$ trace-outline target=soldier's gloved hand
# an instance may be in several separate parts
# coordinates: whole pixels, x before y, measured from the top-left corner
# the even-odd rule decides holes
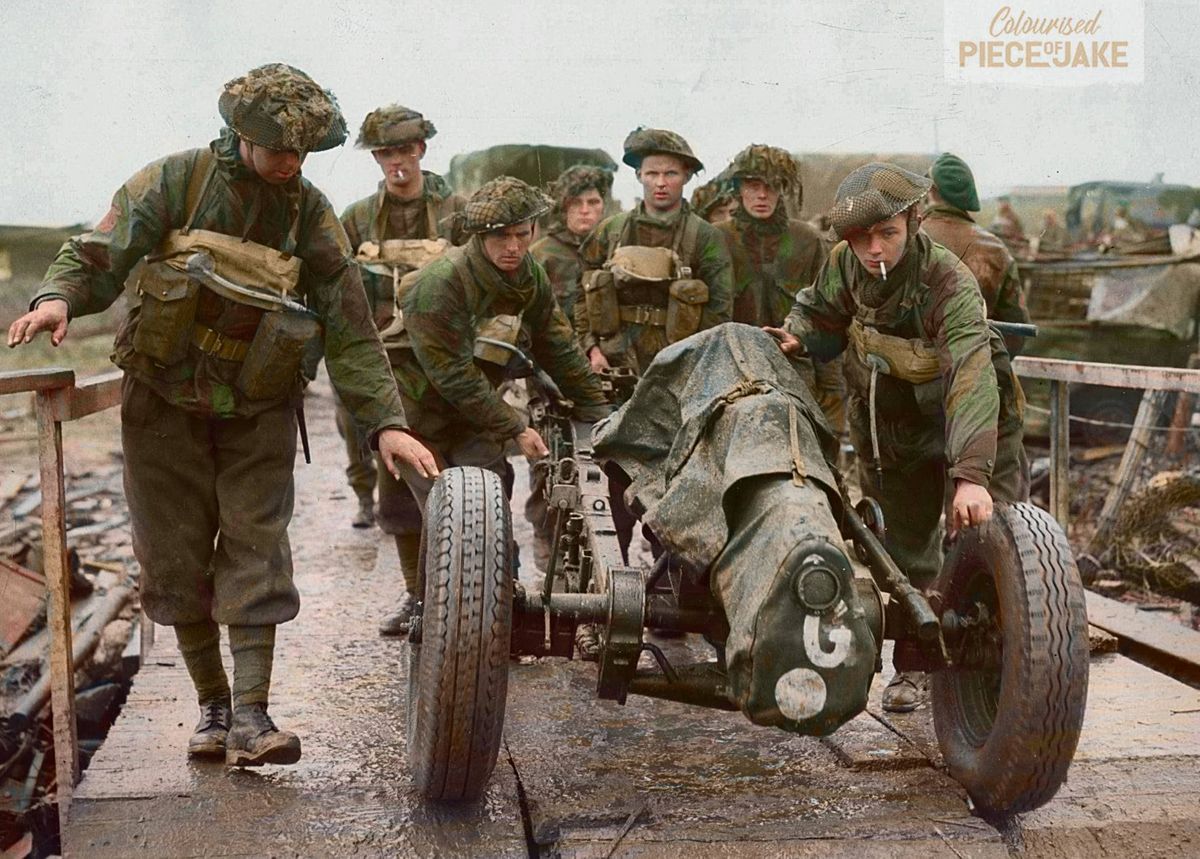
[[[69,319],[69,305],[64,299],[48,299],[39,303],[36,308],[20,317],[11,324],[8,333],[7,345],[11,348],[21,344],[30,343],[36,334],[44,330],[51,331],[51,343],[57,347],[66,337]]]
[[[378,439],[378,451],[389,473],[398,480],[402,480],[397,462],[403,462],[418,472],[424,478],[434,478],[439,474],[439,468],[435,454],[410,433],[396,429],[386,429],[380,432]]]
[[[531,462],[548,456],[549,450],[538,432],[531,427],[527,427],[514,438],[522,454]]]
[[[788,356],[803,354],[803,345],[799,338],[782,328],[764,326],[763,330],[779,341],[779,347],[783,353]]]
[[[961,528],[981,525],[990,519],[993,513],[993,500],[986,487],[961,479],[955,479],[951,531],[950,536],[953,538]]]
[[[591,365],[591,368],[594,373],[600,373],[606,370],[610,369],[610,364],[599,347],[593,346],[588,351],[587,356]]]

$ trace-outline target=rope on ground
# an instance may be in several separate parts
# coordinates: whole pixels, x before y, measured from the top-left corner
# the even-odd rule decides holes
[[[1069,421],[1073,423],[1133,430],[1141,428],[1145,425],[1099,420],[1069,414]],[[1149,426],[1145,429],[1155,432],[1190,431],[1195,427],[1176,428],[1168,426]],[[1031,411],[1046,415],[1050,415],[1050,409],[1026,403],[1024,407],[1026,411]]]

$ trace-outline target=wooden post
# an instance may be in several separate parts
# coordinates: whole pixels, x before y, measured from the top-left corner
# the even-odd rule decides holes
[[[49,664],[51,683],[51,700],[57,781],[57,799],[60,825],[65,826],[68,810],[80,772],[77,738],[70,597],[70,577],[67,559],[64,482],[61,423],[55,418],[57,392],[50,390],[35,393],[42,501],[41,507],[44,575],[48,589],[47,627],[50,632]]]
[[[1066,533],[1068,527],[1069,513],[1069,390],[1067,382],[1053,379],[1050,383],[1050,456],[1051,462],[1050,485],[1050,512]]]
[[[1168,392],[1160,390],[1146,390],[1142,398],[1113,486],[1097,519],[1095,531],[1088,547],[1088,553],[1099,559],[1108,547],[1108,542],[1122,506],[1130,494],[1148,450],[1155,423],[1161,412]]]

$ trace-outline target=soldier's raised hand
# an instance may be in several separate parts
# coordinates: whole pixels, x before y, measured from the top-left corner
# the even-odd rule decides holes
[[[45,330],[51,331],[51,343],[57,347],[66,337],[69,321],[69,305],[64,299],[48,299],[39,303],[36,308],[20,317],[12,323],[8,331],[7,345],[11,348],[18,345],[30,343],[38,332]]]
[[[398,480],[402,480],[397,462],[402,462],[417,471],[424,478],[434,478],[439,474],[439,468],[435,454],[410,433],[396,429],[385,429],[378,436],[378,447],[380,455],[389,473]]]

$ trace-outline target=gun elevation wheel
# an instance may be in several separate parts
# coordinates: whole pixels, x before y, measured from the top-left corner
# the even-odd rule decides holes
[[[942,615],[955,668],[936,672],[931,679],[931,702],[937,739],[951,775],[961,783],[978,807],[992,815],[1006,815],[1034,809],[1051,799],[1063,782],[1077,746],[1085,709],[1088,681],[1088,647],[1086,609],[1083,586],[1064,534],[1050,514],[1028,504],[999,505],[989,525],[963,533],[948,556],[935,589],[943,595]]]
[[[510,508],[499,475],[479,468],[451,468],[442,473],[431,491],[427,505],[422,557],[425,585],[423,612],[412,647],[409,676],[408,754],[415,784],[426,799],[452,801],[476,799],[481,795],[496,763],[505,713],[512,614],[512,533]]]

